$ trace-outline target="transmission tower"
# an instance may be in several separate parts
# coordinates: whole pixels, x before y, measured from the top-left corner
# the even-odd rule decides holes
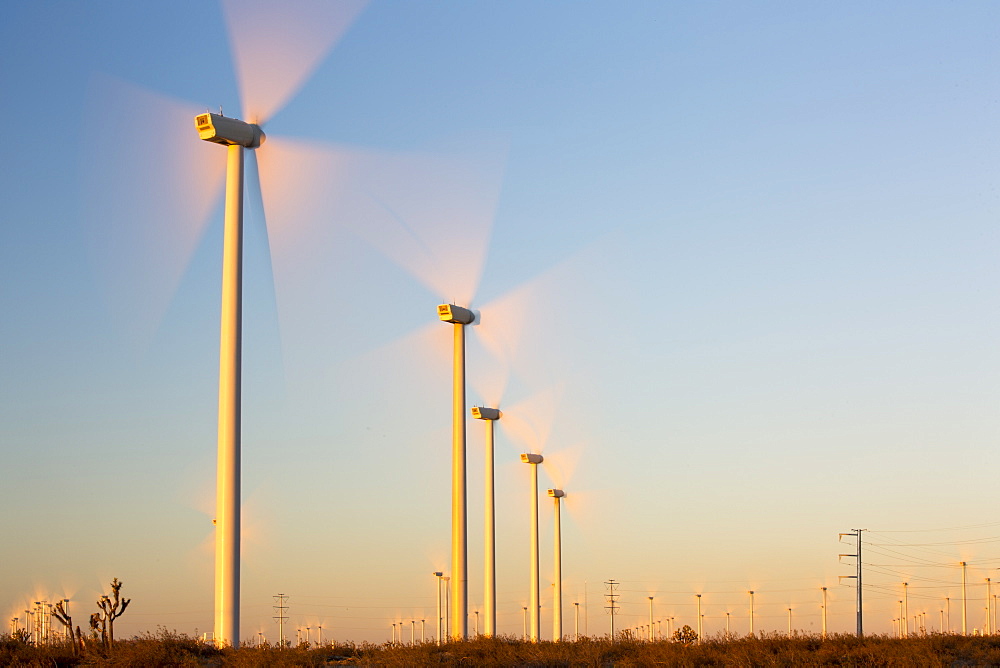
[[[845,536],[856,538],[856,554],[840,554],[838,558],[849,557],[856,558],[856,574],[849,576],[839,576],[839,579],[856,579],[857,597],[856,609],[857,621],[857,637],[863,637],[863,608],[862,585],[862,532],[867,529],[853,529],[851,532],[838,534],[841,542]]]
[[[611,616],[611,633],[612,643],[615,639],[615,616],[620,607],[616,600],[621,596],[615,593],[616,588],[621,585],[619,582],[612,579],[604,583],[608,589],[606,596],[608,604],[605,608]]]
[[[285,648],[284,627],[284,623],[288,618],[285,613],[288,609],[286,602],[288,597],[283,594],[272,596],[275,600],[274,610],[277,615],[272,618],[277,620],[279,632],[279,648]]]

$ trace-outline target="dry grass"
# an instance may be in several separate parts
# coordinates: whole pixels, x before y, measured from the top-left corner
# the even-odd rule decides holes
[[[695,646],[664,641],[651,643],[634,640],[584,639],[574,642],[532,644],[510,637],[486,638],[440,646],[427,644],[410,647],[367,644],[341,644],[318,648],[251,648],[217,650],[185,635],[163,631],[117,642],[111,652],[95,646],[76,658],[69,647],[34,647],[5,636],[0,638],[0,666],[196,666],[200,667],[327,666],[513,666],[529,668],[555,667],[700,666],[765,667],[833,666],[868,667],[945,667],[1000,666],[1000,637],[965,637],[954,635],[934,635],[903,640],[877,636],[861,639],[848,635],[833,636],[824,641],[817,637],[801,635],[791,638],[776,634],[737,639],[713,638]]]

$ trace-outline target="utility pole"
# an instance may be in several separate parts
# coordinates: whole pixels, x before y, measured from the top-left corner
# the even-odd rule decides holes
[[[273,607],[276,614],[273,619],[277,620],[279,632],[279,648],[285,648],[284,627],[284,623],[288,618],[285,613],[289,609],[285,604],[288,597],[283,594],[273,596],[276,603]]]
[[[823,600],[822,611],[822,638],[825,640],[827,636],[827,587],[822,587]]]
[[[701,610],[701,604],[702,594],[696,594],[697,604],[697,628],[698,638],[697,642],[701,644],[703,637],[703,622]]]
[[[987,635],[992,635],[995,629],[993,628],[991,616],[992,612],[991,587],[991,578],[986,578],[987,591],[986,626]]]
[[[867,529],[853,529],[848,533],[839,533],[839,539],[842,540],[844,536],[856,537],[857,541],[855,554],[842,554],[838,557],[854,557],[856,560],[856,575],[850,576],[839,576],[840,579],[856,579],[857,593],[856,613],[857,617],[857,637],[863,637],[863,605],[862,564],[862,532]]]
[[[609,593],[605,595],[609,605],[605,606],[611,616],[611,634],[612,642],[615,642],[615,616],[620,607],[616,602],[620,595],[615,593],[616,588],[621,584],[617,581],[612,579],[605,582]]]
[[[435,572],[431,573],[437,578],[437,634],[436,639],[439,646],[443,643],[442,637],[443,633],[442,626],[442,619],[441,602],[442,604],[441,589],[443,572]]]
[[[967,636],[967,589],[966,585],[967,567],[967,562],[959,562],[962,567],[962,634]]]
[[[908,583],[903,581],[903,611],[904,631],[903,636],[908,638],[909,632],[909,625],[908,602]]]

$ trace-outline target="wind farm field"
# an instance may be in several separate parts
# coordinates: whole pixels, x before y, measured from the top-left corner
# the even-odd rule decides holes
[[[111,649],[98,648],[75,657],[70,646],[34,647],[4,635],[0,641],[0,664],[7,666],[74,666],[79,665],[144,666],[411,666],[448,665],[503,666],[831,666],[879,667],[884,666],[1000,666],[1000,638],[993,636],[963,636],[955,634],[932,634],[907,638],[872,636],[860,639],[853,635],[834,635],[824,639],[815,635],[773,633],[741,638],[718,636],[697,644],[663,640],[651,642],[627,638],[583,638],[574,642],[528,642],[512,637],[482,638],[439,646],[433,643],[411,645],[334,643],[318,647],[305,645],[280,649],[268,646],[219,649],[182,634],[163,631],[117,642]]]
[[[1000,2],[815,3],[660,0],[490,3],[465,0],[180,0],[169,2],[8,3],[0,31],[4,178],[0,180],[0,536],[0,665],[1000,665],[1000,518],[996,518],[1000,334],[1000,122]]]

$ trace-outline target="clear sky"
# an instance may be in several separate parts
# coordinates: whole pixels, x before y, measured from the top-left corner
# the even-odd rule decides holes
[[[904,581],[910,581],[910,616],[925,610],[934,628],[945,599],[960,597],[960,559],[970,562],[969,628],[982,626],[986,577],[1000,577],[997,504],[1000,156],[1000,7],[996,3],[378,2],[368,3],[232,3],[36,2],[10,4],[0,25],[0,158],[0,433],[2,484],[0,602],[15,617],[33,600],[69,597],[80,620],[113,576],[134,600],[119,626],[125,634],[162,626],[189,633],[211,631],[223,149],[198,140],[192,116],[207,109],[264,121],[268,139],[248,165],[243,420],[244,521],[242,634],[276,637],[271,596],[288,594],[292,627],[323,624],[325,637],[386,641],[392,622],[434,618],[435,571],[450,568],[450,330],[435,319],[438,302],[464,301],[482,315],[469,332],[469,404],[500,402],[497,454],[499,631],[519,634],[528,593],[528,473],[517,453],[543,452],[542,485],[566,489],[563,540],[567,632],[580,601],[590,633],[607,633],[603,580],[622,581],[623,628],[645,621],[647,596],[655,596],[655,617],[695,625],[694,593],[702,591],[707,630],[746,631],[748,589],[756,590],[757,629],[785,629],[790,606],[798,629],[819,630],[820,586],[830,587],[830,629],[853,630],[852,563],[836,534],[869,527],[868,630],[889,632]],[[470,611],[482,602],[482,423],[469,423]],[[551,506],[542,503],[542,637],[551,629]]]

